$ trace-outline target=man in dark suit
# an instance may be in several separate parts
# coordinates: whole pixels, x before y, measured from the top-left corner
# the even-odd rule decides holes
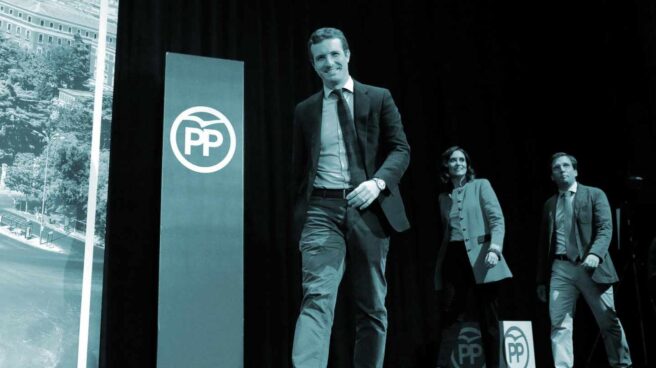
[[[610,206],[605,194],[601,189],[577,184],[577,161],[573,156],[561,152],[553,155],[551,161],[551,177],[558,187],[559,194],[553,196],[547,200],[544,207],[538,256],[537,293],[540,300],[546,303],[548,290],[552,348],[555,367],[574,367],[573,342],[573,319],[578,296],[582,295],[589,306],[601,330],[609,362],[612,367],[631,367],[631,359],[626,338],[614,306],[613,285],[619,280],[608,251],[612,235],[612,220]]]
[[[293,238],[298,240],[302,258],[302,277],[303,299],[296,326],[292,356],[293,367],[326,368],[337,292],[345,269],[345,262],[348,253],[348,267],[353,283],[353,294],[357,312],[354,367],[382,367],[384,356],[387,325],[385,265],[391,231],[404,231],[410,227],[397,186],[409,163],[409,148],[398,111],[388,90],[356,82],[349,76],[348,65],[351,55],[345,36],[335,28],[320,28],[309,37],[308,48],[311,64],[323,83],[323,89],[297,105],[294,118],[292,173],[294,199]]]

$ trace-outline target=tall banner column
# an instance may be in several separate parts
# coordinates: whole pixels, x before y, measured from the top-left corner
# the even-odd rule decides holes
[[[244,134],[243,113],[243,62],[168,53],[166,59],[162,177],[159,280],[158,339],[157,366],[161,368],[170,367],[243,367],[243,138]]]

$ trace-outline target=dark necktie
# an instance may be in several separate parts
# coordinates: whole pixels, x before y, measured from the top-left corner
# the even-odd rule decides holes
[[[366,175],[363,168],[362,160],[360,157],[360,151],[357,142],[355,129],[350,110],[341,90],[333,90],[332,94],[334,94],[338,97],[337,106],[338,116],[348,160],[349,171],[351,178],[351,185],[355,187],[366,180]]]
[[[580,256],[572,225],[574,224],[573,213],[572,200],[570,200],[571,192],[568,191],[561,194],[562,215],[561,219],[562,223],[567,250],[567,257],[574,263]]]

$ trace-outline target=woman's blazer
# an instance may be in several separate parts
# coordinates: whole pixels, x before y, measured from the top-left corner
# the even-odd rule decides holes
[[[449,214],[453,205],[458,206],[460,220],[459,225],[462,232],[467,253],[474,275],[475,280],[477,284],[493,282],[512,277],[512,274],[503,256],[494,267],[488,268],[485,263],[485,258],[491,243],[500,246],[502,250],[505,230],[503,213],[495,193],[487,179],[474,179],[464,185],[462,203],[454,203],[451,197],[451,193],[440,193],[439,198],[440,215],[444,233],[442,242],[438,253],[435,277],[435,288],[439,291],[442,287],[442,263],[446,255],[450,236]]]

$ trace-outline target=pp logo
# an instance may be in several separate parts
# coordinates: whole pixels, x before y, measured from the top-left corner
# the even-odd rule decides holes
[[[458,336],[457,343],[451,355],[451,362],[453,367],[461,368],[468,367],[482,367],[485,361],[485,357],[483,353],[483,349],[481,343],[481,336],[478,328],[462,326]]]
[[[236,150],[236,136],[233,126],[227,117],[217,110],[204,106],[196,106],[187,109],[178,115],[172,125],[170,133],[170,143],[175,156],[186,168],[199,173],[212,173],[220,170],[226,166],[232,159]],[[180,145],[184,147],[180,151]]]
[[[507,365],[511,368],[525,368],[529,366],[529,357],[531,356],[529,350],[529,343],[523,331],[518,326],[511,326],[506,332],[504,336],[504,349]]]

